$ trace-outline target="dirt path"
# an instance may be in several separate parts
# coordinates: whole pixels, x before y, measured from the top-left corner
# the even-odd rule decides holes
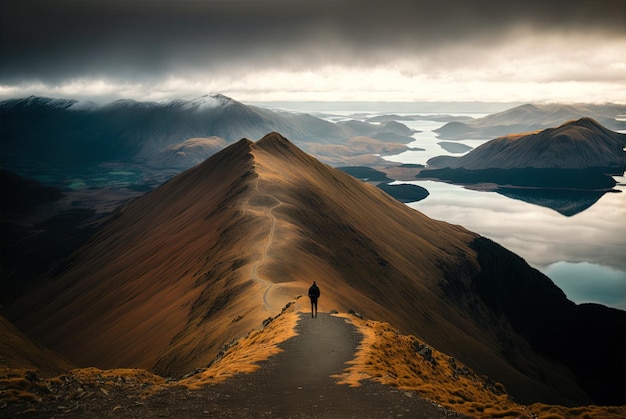
[[[270,208],[267,212],[272,221],[271,227],[262,259],[255,265],[254,270],[256,276],[256,267],[265,262],[265,260],[273,243],[274,239],[276,223],[276,218],[272,210],[284,204],[279,200],[278,203]],[[272,308],[271,304],[268,301],[268,294],[272,288],[273,282],[265,280],[267,287],[263,295],[263,301],[266,308],[271,310]]]
[[[271,221],[271,226],[268,235],[263,253],[261,257],[254,265],[251,272],[251,279],[262,283],[266,288],[263,294],[263,304],[265,309],[270,311],[276,308],[269,304],[268,295],[273,286],[273,282],[260,277],[257,273],[258,269],[266,260],[274,240],[277,219],[272,211],[284,203],[271,195],[265,194],[268,197],[276,201],[276,202],[272,207],[264,208],[264,212]],[[255,186],[257,192],[262,193],[258,185],[259,179],[257,178]]]
[[[422,418],[460,418],[464,416],[443,409],[411,392],[407,392],[372,382],[365,382],[363,386],[355,388],[338,384],[331,375],[340,373],[346,367],[345,363],[353,358],[361,337],[352,325],[341,319],[322,312],[317,319],[312,319],[308,313],[302,313],[297,329],[298,334],[281,345],[284,352],[269,359],[255,373],[238,375],[221,384],[198,391],[185,392],[189,402],[182,407],[176,401],[176,391],[159,394],[147,400],[144,407],[152,411],[156,408],[162,409],[160,414],[164,416],[240,418],[389,418],[393,417]]]
[[[331,376],[345,370],[347,361],[353,359],[361,338],[354,327],[342,318],[320,313],[317,319],[312,319],[309,313],[301,313],[297,329],[298,335],[281,344],[283,352],[260,364],[260,369],[251,374],[239,374],[220,384],[192,390],[174,384],[149,396],[145,395],[146,386],[123,381],[108,390],[79,383],[67,384],[64,392],[37,403],[0,405],[0,417],[73,418],[95,417],[106,418],[153,418],[160,417],[183,418],[397,418],[465,418],[460,414],[448,411],[413,393],[365,380],[362,386],[353,388],[339,383]]]

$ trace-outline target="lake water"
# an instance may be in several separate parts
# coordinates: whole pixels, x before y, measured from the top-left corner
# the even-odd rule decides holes
[[[419,180],[397,183],[412,183],[426,188],[430,194],[426,199],[408,205],[432,218],[460,225],[495,241],[524,258],[528,263],[548,276],[563,290],[569,299],[577,303],[594,302],[621,309],[626,311],[626,177],[616,177],[619,193],[608,193],[603,195],[587,209],[572,216],[565,216],[550,208],[507,197],[498,193],[469,190],[462,187],[433,181]],[[424,150],[409,150],[397,155],[383,157],[390,162],[425,164],[429,158],[440,155],[463,155],[446,152],[438,143],[442,141],[431,131],[445,124],[435,121],[398,121],[413,129],[423,131],[413,135],[414,141],[407,146]],[[475,148],[486,140],[465,140],[459,142]],[[362,120],[375,114],[358,116]],[[476,118],[484,115],[467,114]],[[348,111],[338,117],[350,115]]]

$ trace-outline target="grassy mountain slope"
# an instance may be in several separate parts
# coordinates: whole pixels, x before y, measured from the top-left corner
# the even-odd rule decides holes
[[[401,204],[372,185],[365,184],[312,158],[275,132],[254,143],[245,138],[121,209],[115,218],[72,257],[60,274],[45,279],[40,287],[15,302],[8,310],[9,317],[25,330],[79,366],[148,368],[162,375],[182,375],[211,363],[223,343],[247,333],[317,281],[322,289],[321,311],[354,309],[369,318],[387,321],[404,333],[410,333],[505,385],[510,394],[522,401],[545,401],[562,404],[587,404],[590,399],[582,387],[599,377],[591,375],[583,380],[562,364],[567,359],[535,345],[532,336],[549,332],[555,323],[534,317],[522,325],[511,320],[524,312],[500,310],[496,303],[502,294],[510,304],[517,301],[504,280],[512,277],[516,287],[533,289],[523,303],[568,301],[554,284],[519,258],[459,226],[433,220]],[[620,311],[602,312],[606,328],[624,321]],[[496,281],[485,290],[477,281]],[[617,365],[617,360],[610,358],[606,365]],[[497,254],[497,265],[487,258]],[[612,386],[618,378],[610,377]]]

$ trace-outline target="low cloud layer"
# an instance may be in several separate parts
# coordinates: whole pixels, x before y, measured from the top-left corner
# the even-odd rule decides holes
[[[260,99],[292,97],[303,91],[312,98],[337,89],[343,100],[372,91],[373,99],[393,100],[375,90],[390,92],[404,100],[454,100],[448,96],[466,84],[470,88],[463,100],[480,100],[496,82],[509,87],[502,95],[518,95],[523,100],[533,86],[544,95],[537,100],[551,100],[545,86],[555,90],[554,99],[560,99],[559,89],[586,88],[583,94],[598,92],[592,100],[617,100],[610,93],[624,83],[626,37],[623,24],[626,6],[616,0],[532,1],[513,3],[497,1],[429,1],[391,0],[387,2],[346,0],[171,0],[151,1],[89,0],[28,1],[7,0],[2,3],[0,33],[0,84],[4,94],[13,95],[29,89],[71,94],[73,85],[88,86],[83,94],[98,96],[134,95],[139,98],[178,96],[217,90]],[[346,79],[355,81],[346,87]]]

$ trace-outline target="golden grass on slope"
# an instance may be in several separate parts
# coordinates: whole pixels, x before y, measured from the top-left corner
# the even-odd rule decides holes
[[[363,379],[371,379],[382,384],[393,385],[405,390],[411,390],[428,399],[435,401],[443,406],[468,415],[484,417],[530,417],[528,411],[523,407],[513,402],[506,393],[503,386],[484,377],[479,377],[463,365],[452,358],[430,347],[433,362],[415,352],[423,343],[413,336],[402,335],[386,323],[368,321],[352,318],[351,320],[364,336],[351,367],[337,377],[341,379],[340,383],[358,386]]]
[[[281,314],[272,319],[270,323],[263,329],[253,331],[230,347],[219,359],[208,368],[188,378],[178,381],[176,385],[183,385],[190,389],[197,389],[203,386],[214,384],[240,373],[250,373],[261,367],[257,364],[283,351],[277,345],[296,335],[295,328],[299,319],[297,304],[288,304]]]
[[[348,363],[352,365],[339,375],[340,383],[358,387],[361,381],[366,379],[412,391],[445,407],[470,416],[484,418],[504,418],[535,417],[548,419],[569,417],[584,418],[618,418],[625,417],[626,407],[607,407],[587,406],[575,408],[537,404],[526,406],[514,402],[508,395],[504,387],[485,376],[480,377],[457,360],[426,345],[413,336],[402,335],[388,324],[348,317],[364,336],[354,359]],[[431,355],[422,356],[417,352],[421,350],[423,354],[430,352]]]
[[[516,133],[508,134],[502,137],[502,138],[506,138],[512,140],[516,140],[523,137],[540,133],[543,130],[539,129],[538,130]]]

